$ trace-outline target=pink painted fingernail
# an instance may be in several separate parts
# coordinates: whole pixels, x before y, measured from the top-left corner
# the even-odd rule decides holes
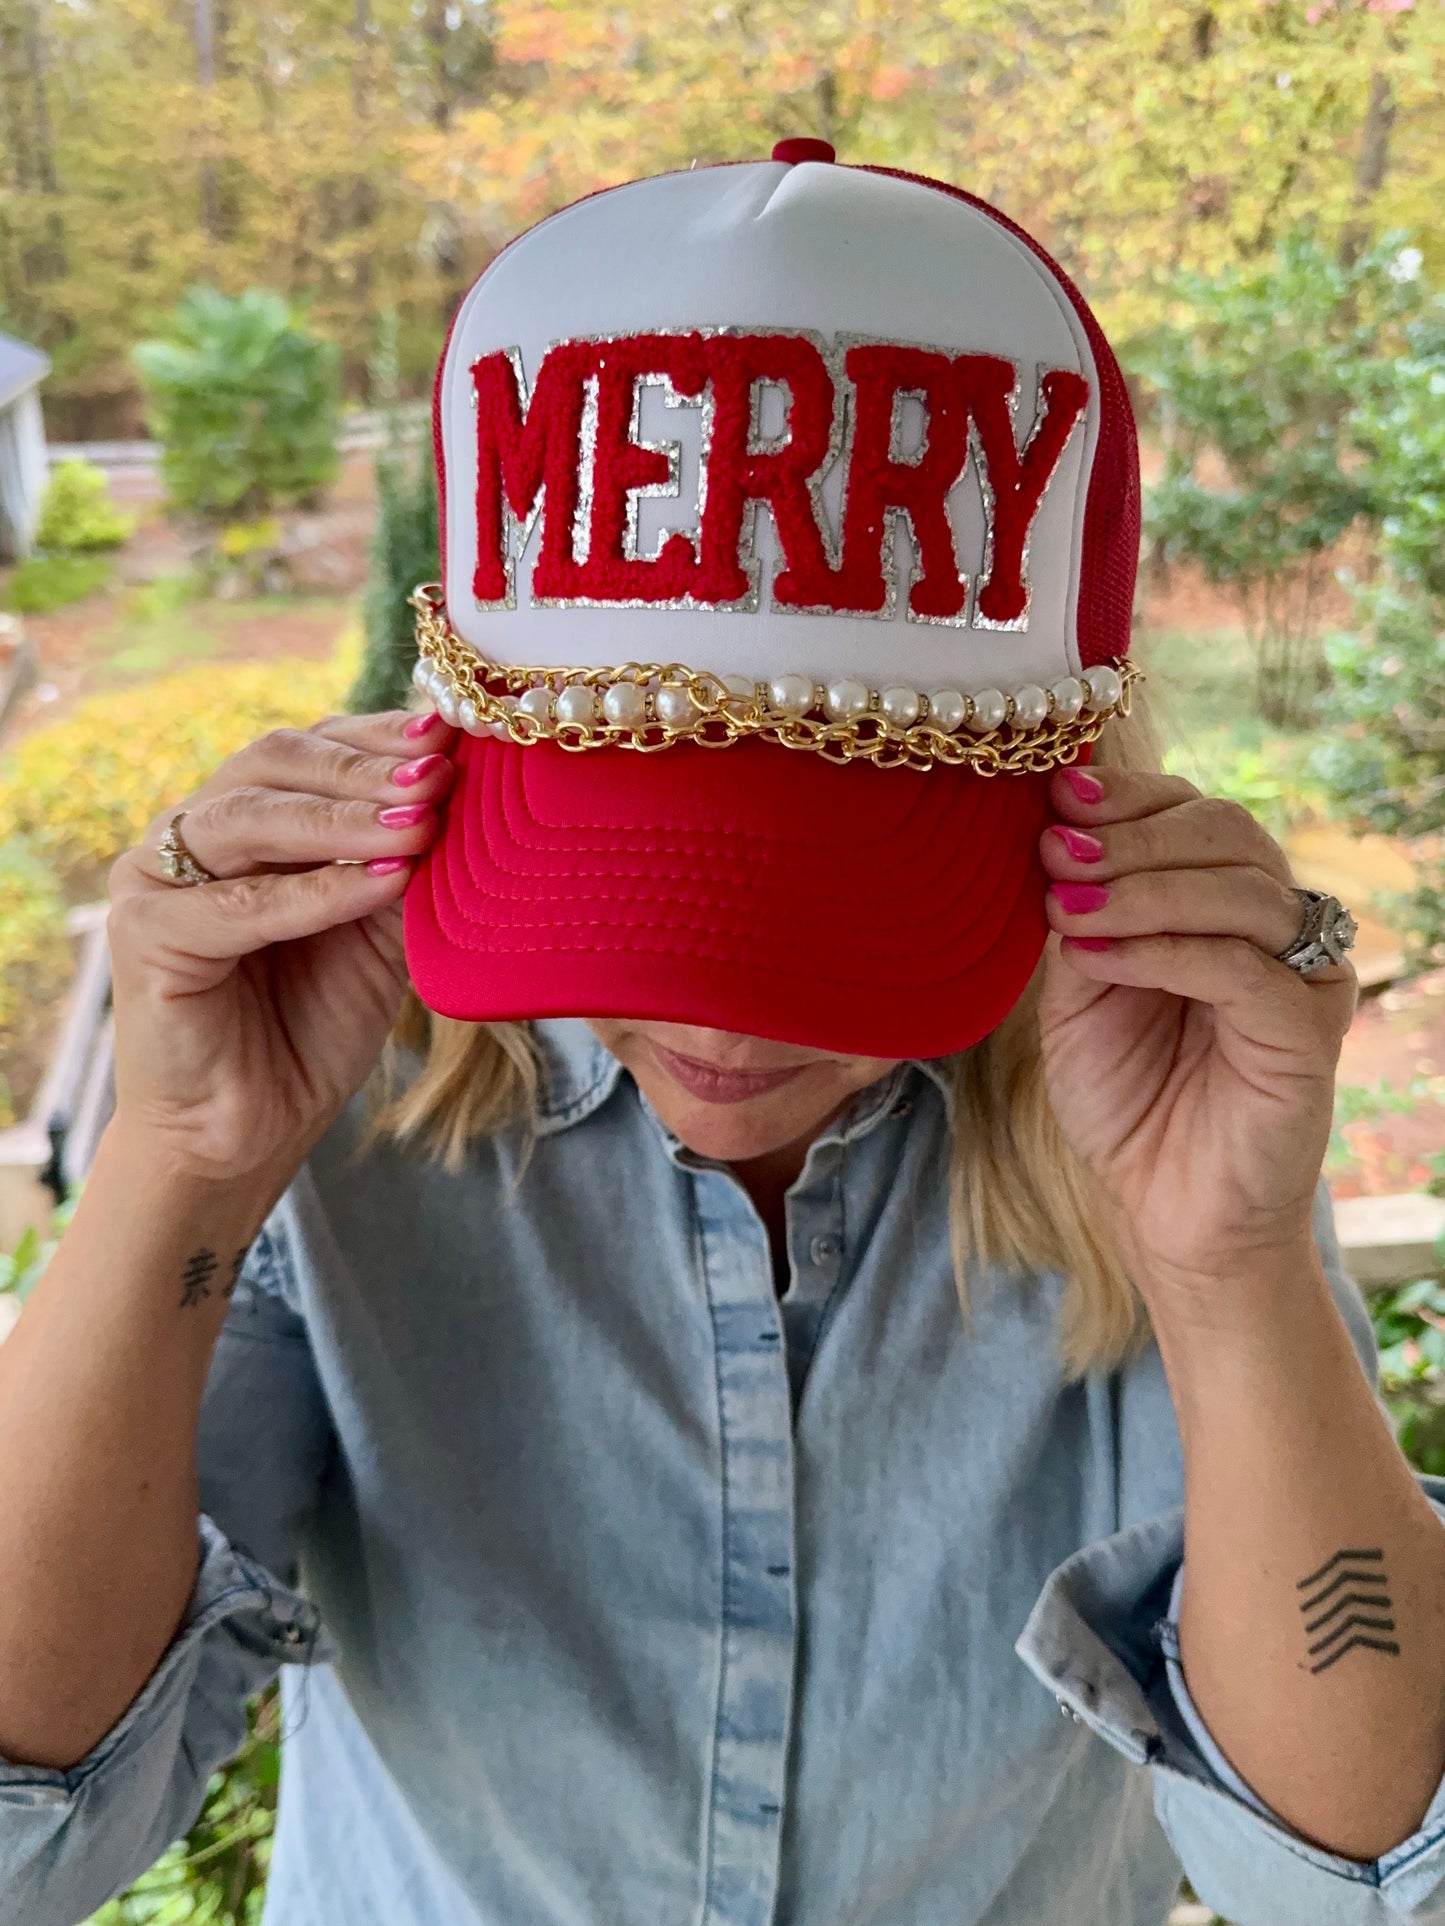
[[[1102,799],[1105,792],[1103,783],[1096,777],[1082,770],[1070,768],[1064,770],[1065,778],[1078,800],[1085,803],[1095,803]]]
[[[1079,914],[1092,912],[1103,908],[1109,899],[1109,890],[1102,886],[1084,883],[1055,881],[1052,886],[1052,893],[1064,911],[1069,914]]]
[[[435,710],[424,715],[415,716],[405,724],[402,733],[409,738],[416,738],[425,734],[440,718],[439,712]]]
[[[1061,840],[1072,859],[1084,863],[1098,862],[1105,853],[1100,839],[1080,830],[1062,825],[1051,825],[1051,832]]]
[[[1062,941],[1077,949],[1088,951],[1103,951],[1112,947],[1112,940],[1105,938],[1090,938],[1066,937]]]
[[[410,786],[420,781],[447,760],[439,751],[399,765],[394,769],[392,780],[397,786]]]
[[[378,875],[383,875],[393,873],[407,866],[408,859],[404,857],[376,858],[367,862],[366,866],[371,873]]]
[[[405,805],[393,806],[380,809],[377,816],[378,823],[389,828],[401,828],[413,826],[429,813],[431,806],[423,802]]]

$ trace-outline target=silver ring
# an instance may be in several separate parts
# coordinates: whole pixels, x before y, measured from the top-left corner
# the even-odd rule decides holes
[[[193,885],[219,880],[216,876],[197,861],[182,840],[178,826],[188,812],[183,808],[174,815],[157,846],[157,856],[162,871],[171,882],[184,885]]]
[[[1309,976],[1323,969],[1340,965],[1356,940],[1358,924],[1337,897],[1321,891],[1293,887],[1292,892],[1301,902],[1304,912],[1302,927],[1295,940],[1277,955],[1277,959],[1301,976]]]

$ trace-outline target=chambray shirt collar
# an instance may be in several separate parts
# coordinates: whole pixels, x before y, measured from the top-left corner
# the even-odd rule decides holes
[[[532,1026],[541,1064],[536,1125],[538,1136],[553,1135],[585,1120],[612,1096],[624,1074],[621,1063],[597,1038],[583,1018],[537,1019]],[[949,1125],[953,1122],[953,1083],[947,1058],[905,1060],[860,1092],[814,1144],[819,1151],[858,1140],[901,1104],[904,1115],[921,1074],[939,1090]],[[663,1135],[671,1155],[683,1156],[683,1147],[643,1098],[643,1109]]]

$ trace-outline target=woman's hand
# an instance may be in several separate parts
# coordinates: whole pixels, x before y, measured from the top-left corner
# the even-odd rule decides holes
[[[1041,838],[1051,927],[1041,1003],[1042,1045],[1052,1104],[1072,1147],[1099,1178],[1115,1213],[1114,1231],[1141,1292],[1156,1312],[1160,1291],[1206,1310],[1226,1279],[1253,1274],[1309,1244],[1311,1207],[1330,1131],[1336,1058],[1356,1000],[1355,974],[1345,965],[1302,978],[1276,959],[1302,929],[1302,914],[1283,852],[1244,809],[1202,795],[1181,778],[1105,770],[1057,770],[1051,785],[1057,821]]]
[[[232,755],[196,792],[165,807],[108,873],[116,1062],[116,1126],[140,1134],[172,1170],[226,1179],[280,1164],[288,1177],[375,1064],[406,987],[399,906],[415,857],[431,844],[452,776],[448,750],[456,733],[439,718],[391,712],[326,718],[305,731],[278,729]],[[183,887],[164,878],[155,849],[166,826],[182,806],[187,812],[180,834],[197,861],[221,880]]]

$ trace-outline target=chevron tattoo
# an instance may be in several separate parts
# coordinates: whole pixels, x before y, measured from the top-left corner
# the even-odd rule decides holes
[[[1302,1595],[1300,1605],[1308,1646],[1311,1673],[1323,1672],[1356,1647],[1399,1656],[1400,1646],[1388,1635],[1396,1631],[1383,1563],[1383,1550],[1375,1549],[1342,1549],[1296,1584]]]

